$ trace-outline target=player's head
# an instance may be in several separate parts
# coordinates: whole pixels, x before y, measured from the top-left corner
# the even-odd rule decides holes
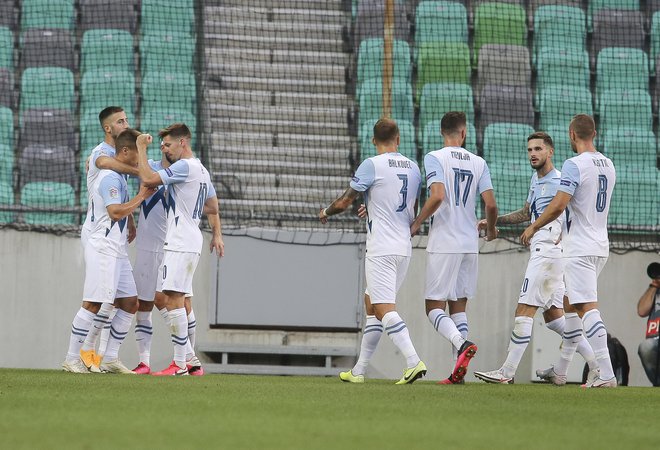
[[[445,141],[445,145],[455,145],[463,146],[466,138],[467,119],[465,113],[461,111],[450,111],[443,115],[441,122],[441,133]],[[447,143],[451,141],[451,144]]]
[[[554,152],[554,145],[551,136],[544,132],[534,132],[527,137],[527,147],[528,157],[531,167],[537,170],[542,168],[551,161],[551,158]]]
[[[395,120],[388,118],[380,118],[373,127],[373,135],[372,142],[377,148],[382,147],[393,148],[391,147],[397,148],[400,142],[399,128]]]
[[[579,142],[584,143],[591,146],[596,135],[595,123],[592,117],[586,114],[578,114],[573,117],[569,126],[569,134],[572,150],[575,152],[579,151],[577,147]]]
[[[170,164],[173,164],[184,156],[186,152],[190,152],[190,143],[192,136],[189,127],[183,123],[175,123],[159,131],[159,136],[161,139],[161,150]]]
[[[129,165],[136,166],[138,165],[137,137],[141,135],[141,133],[134,129],[128,128],[120,133],[115,140],[116,158],[122,162]]]
[[[123,131],[130,127],[129,125],[125,111],[120,106],[109,106],[102,110],[99,115],[99,121],[104,131],[105,135],[113,140]]]

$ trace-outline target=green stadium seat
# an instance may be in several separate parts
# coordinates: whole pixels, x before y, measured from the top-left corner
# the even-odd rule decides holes
[[[603,92],[613,89],[631,89],[648,90],[649,84],[649,66],[647,54],[642,50],[631,48],[605,48],[598,53],[597,66],[596,91],[596,101],[598,103]]]
[[[10,178],[9,180],[2,178],[4,179],[0,179],[0,205],[14,205],[14,193]],[[0,211],[0,223],[10,223],[15,221],[15,213],[7,211]]]
[[[530,125],[514,123],[495,123],[487,126],[484,132],[483,145],[483,157],[490,165],[490,161],[499,163],[510,162],[527,161],[527,137],[535,131]]]
[[[180,71],[193,73],[194,61],[196,46],[195,39],[190,35],[186,33],[179,33],[168,31],[165,32],[161,31],[144,35],[141,40],[140,45],[141,69],[143,76],[148,73],[154,71],[169,71],[172,63],[172,55],[176,55],[177,66],[177,70]]]
[[[420,104],[420,128],[423,130],[428,122],[437,119],[441,119],[444,114],[450,111],[462,111],[466,113],[468,122],[474,123],[475,118],[473,92],[469,85],[450,83],[429,83],[424,86],[421,97]]]
[[[174,108],[178,110],[184,109],[192,113],[196,113],[196,84],[194,74],[186,72],[150,72],[145,75],[142,80],[142,107],[149,109],[170,109]]]
[[[12,110],[6,107],[0,106],[0,143],[6,145],[13,149],[14,141],[14,125],[13,114]]]
[[[399,128],[400,138],[399,153],[417,162],[417,150],[415,142],[415,130],[412,123],[404,120],[398,120],[397,124]],[[373,135],[373,128],[375,121],[363,124],[360,141],[361,155],[361,161],[364,161],[365,159],[376,155],[376,149],[371,140]]]
[[[97,113],[91,111],[80,117],[80,152],[85,155],[85,159],[91,153],[92,149],[96,147],[100,142],[104,140],[104,133],[99,123],[98,116],[100,109]],[[129,120],[129,124],[133,127],[133,124]]]
[[[599,105],[600,119],[600,128],[604,134],[609,128],[618,127],[633,127],[643,130],[652,130],[653,119],[651,105],[651,97],[647,91],[639,90],[611,89],[601,94],[601,100]]]
[[[197,120],[195,115],[188,111],[162,110],[143,110],[140,123],[140,131],[151,134],[156,140],[160,130],[173,123],[182,122],[186,124],[191,129],[192,135],[191,145],[194,152],[196,143]],[[154,143],[148,147],[148,151],[149,157],[155,160],[160,160],[161,156],[160,147]]]
[[[474,39],[474,63],[477,64],[478,56],[479,51],[484,44],[490,44],[526,45],[527,28],[526,23],[526,13],[522,6],[518,5],[494,2],[481,3],[476,9],[474,26],[475,30]]]
[[[0,27],[0,68],[14,69],[14,39],[12,31],[6,27]]]
[[[539,54],[536,65],[537,69],[537,93],[541,92],[546,86],[553,85],[570,86],[589,89],[590,85],[590,76],[589,57],[586,50],[566,49],[560,49],[552,47],[542,48]]]
[[[655,166],[643,165],[617,165],[617,174],[616,185],[613,191],[608,218],[608,223],[610,227],[646,229],[652,227],[657,230],[660,223],[660,184],[660,172]],[[638,205],[645,205],[639,208]]]
[[[123,69],[106,68],[89,70],[83,74],[81,84],[81,114],[98,114],[101,110],[109,105],[115,105],[122,106],[126,111],[128,115],[133,115],[135,108],[135,81],[133,72]],[[162,92],[164,96],[169,95],[169,92]]]
[[[360,45],[357,70],[357,83],[356,96],[360,97],[361,88],[364,81],[375,78],[382,79],[383,71],[383,39],[365,39]],[[412,83],[412,69],[410,53],[410,48],[407,42],[400,40],[394,40],[393,49],[393,78],[399,79],[408,83]]]
[[[588,88],[558,85],[548,85],[540,93],[538,107],[540,114],[540,120],[539,127],[542,129],[547,129],[554,126],[562,126],[567,127],[572,117],[576,114],[582,113],[586,114],[593,115],[593,105],[591,92]]]
[[[441,127],[441,119],[429,121],[424,128],[422,140],[423,144],[422,143],[423,154],[442,148],[444,145],[443,138],[440,131]],[[477,154],[476,133],[475,126],[469,122],[467,124],[465,148],[471,152]]]
[[[470,50],[466,43],[448,43],[426,42],[420,45],[418,55],[417,96],[419,98],[426,83],[457,83],[470,85],[471,79]]]
[[[651,24],[651,36],[650,57],[651,73],[654,74],[656,73],[656,66],[658,57],[660,54],[660,11],[653,14]]]
[[[143,36],[148,34],[157,33],[167,29],[169,32],[184,33],[193,35],[195,27],[194,9],[194,0],[141,0],[141,31]]]
[[[586,49],[586,39],[587,35],[585,13],[579,8],[560,5],[551,5],[547,6],[542,6],[537,9],[534,20],[534,37],[532,57],[534,66],[537,64],[539,55],[542,50],[546,48],[554,48],[566,50],[582,51]]]
[[[382,115],[382,79],[370,79],[364,82],[359,100],[359,118],[360,126],[359,130],[361,130],[365,123],[375,123]],[[398,121],[401,120],[412,122],[414,118],[414,109],[412,95],[412,88],[410,84],[398,79],[392,79],[392,106],[391,117]]]
[[[415,43],[418,45],[424,42],[457,42],[468,43],[468,16],[466,8],[462,4],[452,1],[422,1],[417,8],[415,18]]]
[[[44,208],[73,207],[75,203],[75,193],[73,188],[69,184],[53,182],[33,182],[25,185],[21,190],[21,204],[29,207]],[[76,218],[76,214],[56,212],[26,212],[22,214],[24,222],[31,224],[54,225],[73,225],[77,223]]]
[[[568,124],[563,124],[565,125],[549,127],[543,131],[550,135],[553,140],[554,148],[553,163],[557,169],[561,170],[563,163],[568,159],[578,155],[573,152],[571,147],[568,128]]]
[[[57,28],[73,30],[75,22],[75,0],[23,0],[21,11],[21,30],[23,31],[32,28]]]
[[[12,147],[6,144],[0,143],[0,179],[11,183],[13,176],[14,156],[14,152]]]
[[[652,131],[646,130],[640,130],[636,128],[609,128],[603,134],[599,142],[601,152],[611,158],[616,167],[623,164],[633,164],[646,165],[650,167],[654,167],[656,163],[656,151],[657,143],[656,138]]]
[[[81,48],[81,72],[84,73],[93,69],[104,69],[110,67],[120,67],[129,70],[134,70],[134,65],[133,36],[128,31],[109,29],[95,29],[86,31],[83,36]]]
[[[37,68],[28,68],[23,72],[21,85],[20,100],[20,108],[21,112],[32,108],[42,108],[65,109],[73,113],[75,110],[74,101],[75,97],[74,90],[74,77],[72,72],[68,69],[52,67],[39,67]]]
[[[589,31],[593,31],[592,23],[594,15],[600,10],[609,9],[617,10],[638,11],[640,10],[640,4],[639,0],[590,0],[588,3],[588,25]]]
[[[489,169],[494,190],[497,200],[497,205],[501,215],[520,209],[525,204],[529,191],[531,177],[534,172],[527,159],[526,150],[526,137],[524,143],[520,146],[521,150],[518,151],[520,157],[515,161],[505,161],[497,160],[493,162],[488,162]]]

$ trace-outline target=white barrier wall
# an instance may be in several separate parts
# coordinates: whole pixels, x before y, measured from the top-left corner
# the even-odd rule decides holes
[[[0,285],[4,291],[0,313],[0,367],[58,368],[66,353],[71,321],[80,305],[84,275],[84,266],[78,238],[12,230],[0,230]],[[497,369],[505,356],[518,292],[528,257],[527,252],[515,250],[506,252],[480,255],[478,297],[468,305],[470,338],[479,345],[479,352],[470,370]],[[645,271],[650,262],[660,260],[656,254],[632,252],[624,255],[612,255],[600,278],[599,290],[602,314],[609,331],[621,340],[628,352],[631,367],[630,380],[633,385],[649,385],[637,356],[637,346],[644,336],[645,320],[636,316],[636,301],[649,283]],[[448,376],[452,365],[449,344],[434,332],[424,313],[423,298],[425,266],[425,250],[415,249],[409,270],[409,275],[400,292],[398,307],[410,330],[414,343],[430,370],[429,378],[438,379]],[[212,255],[205,252],[201,257],[194,283],[195,298],[194,303],[198,326],[198,342],[222,342],[229,332],[209,330],[208,312],[210,308]],[[367,374],[376,377],[398,378],[405,362],[396,352],[388,338],[383,337]],[[154,313],[154,343],[152,351],[152,367],[164,368],[172,358],[168,332],[158,313]],[[121,357],[128,366],[137,364],[137,356],[132,331],[122,347]],[[232,264],[232,253],[241,251],[239,238],[225,237],[227,257],[222,260],[220,268]],[[531,344],[518,373],[517,382],[529,382],[531,370]],[[235,333],[234,343],[244,335],[246,340],[259,340],[255,332]],[[235,283],[254,283],[254,274],[246,274],[246,278]],[[331,261],[324,267],[341,267],[343,261]],[[501,244],[487,244],[483,251],[492,250],[494,245],[507,246]],[[339,345],[346,345],[347,337],[344,332]],[[327,273],[328,280],[333,280],[333,273]],[[580,357],[576,355],[575,362],[582,364]],[[325,341],[331,335],[324,333]],[[471,374],[467,380],[475,380]]]

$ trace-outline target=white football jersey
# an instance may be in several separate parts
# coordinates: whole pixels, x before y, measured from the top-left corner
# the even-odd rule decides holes
[[[180,159],[169,167],[158,171],[164,185],[168,186],[168,222],[166,238],[164,245],[165,250],[182,252],[201,253],[203,238],[199,225],[203,212],[204,204],[208,198],[216,197],[215,191],[210,179],[210,175],[198,158]]]
[[[616,181],[616,173],[615,168],[611,160],[599,152],[586,152],[565,161],[562,170],[562,176],[558,190],[568,193],[572,196],[567,208],[563,237],[564,255],[568,257],[585,256],[594,256],[607,257],[609,253],[609,244],[607,228],[608,214],[613,191]]]
[[[85,221],[82,228],[90,232],[92,228],[91,218],[92,212],[92,186],[98,177],[101,170],[96,165],[96,160],[101,156],[114,157],[116,153],[115,148],[103,141],[92,150],[89,161],[89,168],[87,174],[87,181],[88,209]]]
[[[143,201],[141,205],[139,219],[137,228],[136,245],[136,249],[152,252],[162,252],[167,232],[167,192],[165,186],[159,186],[158,190],[151,196]],[[155,172],[163,169],[161,161],[148,160],[149,165]]]
[[[482,193],[493,188],[489,170],[485,161],[480,157],[460,147],[447,147],[427,153],[424,160],[428,188],[435,182],[443,183],[445,188],[445,199],[440,206],[432,216],[427,251],[431,253],[478,253],[478,236],[476,212],[476,197]]]
[[[529,194],[527,200],[530,206],[531,220],[533,224],[543,212],[554,197],[557,191],[561,177],[561,172],[556,169],[552,169],[549,173],[539,179],[536,171],[531,178]],[[550,257],[562,257],[562,247],[561,242],[555,244],[559,239],[561,234],[564,214],[537,231],[531,241],[530,250],[533,255],[540,255]]]
[[[411,245],[410,227],[415,217],[414,207],[420,192],[421,182],[421,174],[417,164],[399,153],[384,153],[367,159],[359,166],[350,184],[353,189],[364,194],[368,214],[366,251],[368,256],[387,256],[392,255],[411,256]]]
[[[107,211],[107,206],[115,204],[121,204],[129,201],[127,182],[124,176],[111,170],[101,170],[90,187],[90,200],[91,214],[90,219],[91,229],[87,244],[100,253],[116,257],[127,257],[127,216],[116,222],[111,220]]]

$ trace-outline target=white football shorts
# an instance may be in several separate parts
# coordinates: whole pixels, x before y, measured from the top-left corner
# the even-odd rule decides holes
[[[158,283],[159,270],[162,264],[164,252],[154,252],[146,250],[137,249],[134,272],[134,276],[137,289],[138,298],[143,301],[153,301]]]
[[[540,307],[546,310],[553,306],[559,308],[563,308],[563,297],[565,290],[563,275],[564,262],[563,258],[551,258],[533,255],[529,260],[519,297],[519,303]]]
[[[192,285],[194,273],[196,269],[200,256],[198,253],[186,252],[178,252],[165,250],[163,261],[159,269],[159,281],[157,287],[157,292],[170,291],[185,293],[187,297],[193,295]]]
[[[476,293],[478,272],[478,254],[474,253],[463,254],[461,253],[427,253],[426,282],[425,295],[425,299],[439,301],[449,300],[454,301],[461,298],[474,298]]]
[[[120,258],[104,254],[98,252],[90,246],[87,246],[85,250],[85,260],[86,270],[83,294],[83,300],[96,303],[114,303],[116,298],[125,298],[137,296],[137,292],[132,269],[129,259],[124,257]]]
[[[571,257],[565,258],[565,279],[568,298],[570,304],[577,304],[597,301],[597,281],[599,275],[607,261],[607,257],[591,256],[581,256],[579,257]]]
[[[392,255],[384,256],[366,257],[365,262],[365,271],[367,287],[367,294],[370,296],[371,304],[382,303],[386,303],[395,304],[396,296],[405,278],[410,260],[410,256]]]

